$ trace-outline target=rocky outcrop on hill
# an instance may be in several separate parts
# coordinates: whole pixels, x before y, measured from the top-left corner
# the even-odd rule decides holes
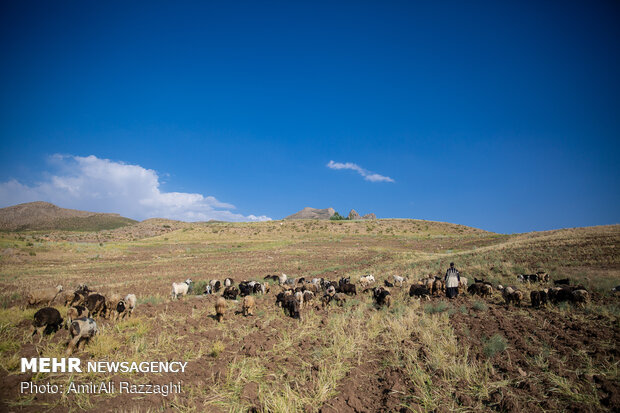
[[[317,209],[309,207],[306,207],[300,211],[285,218],[290,220],[309,219],[317,219],[328,220],[334,215],[336,211],[332,208],[321,209]]]
[[[352,209],[349,214],[348,217],[349,220],[359,220],[363,218],[353,209]]]
[[[283,219],[291,220],[310,219],[328,220],[336,213],[335,209],[331,208],[322,209],[318,209],[307,207],[300,211]],[[346,219],[351,220],[373,220],[377,219],[374,213],[367,214],[362,217],[353,208]],[[338,219],[343,219],[339,217]]]

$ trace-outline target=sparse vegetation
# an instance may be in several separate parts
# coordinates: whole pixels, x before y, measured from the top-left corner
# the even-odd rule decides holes
[[[618,278],[619,258],[614,252],[620,238],[619,226],[576,229],[505,236],[451,224],[412,220],[343,221],[315,220],[254,223],[203,223],[187,224],[156,220],[111,230],[91,232],[0,232],[0,283],[6,287],[0,294],[0,369],[13,380],[19,369],[19,357],[33,351],[28,326],[36,309],[22,309],[29,285],[55,286],[58,281],[70,289],[84,281],[97,290],[137,293],[138,303],[134,317],[118,322],[100,321],[102,334],[76,355],[85,359],[121,361],[186,360],[191,373],[185,376],[183,395],[167,399],[141,399],[145,410],[180,409],[188,411],[247,411],[254,407],[264,411],[315,412],[328,406],[343,412],[355,405],[371,410],[398,411],[404,407],[414,411],[484,411],[498,406],[494,395],[501,391],[501,403],[512,400],[525,410],[608,410],[588,376],[618,383],[618,361],[614,353],[620,313],[609,290]],[[321,308],[316,301],[302,312],[303,321],[293,320],[274,305],[279,283],[270,281],[271,293],[255,295],[257,311],[253,317],[240,316],[241,300],[227,302],[227,312],[221,324],[215,320],[214,297],[200,294],[209,279],[260,280],[266,275],[285,273],[292,277],[322,277],[333,280],[350,275],[355,282],[363,274],[374,274],[381,285],[394,274],[407,276],[410,282],[431,274],[441,274],[452,260],[471,283],[474,276],[496,284],[515,285],[517,272],[549,271],[552,277],[569,277],[598,293],[584,309],[567,304],[536,310],[526,305],[507,308],[497,291],[486,299],[463,293],[454,301],[438,295],[429,301],[408,298],[408,288],[392,288],[393,305],[376,310],[370,294],[360,293],[347,299],[345,305]],[[15,395],[6,405],[35,412],[53,407],[95,410],[104,402],[122,411],[130,398],[90,395],[66,397]],[[63,356],[67,331],[45,336],[36,350],[40,355]],[[193,294],[170,303],[171,283],[194,279]],[[34,381],[67,384],[69,375],[35,375]],[[120,376],[138,382],[153,380],[153,375],[135,374]],[[89,374],[87,380],[109,380],[107,375]],[[539,286],[518,284],[526,293]],[[156,380],[176,380],[175,376],[163,375]],[[67,309],[54,303],[64,317]]]
[[[507,343],[505,338],[499,334],[495,334],[485,342],[484,347],[484,354],[488,357],[492,357],[499,353],[505,351],[507,347]]]

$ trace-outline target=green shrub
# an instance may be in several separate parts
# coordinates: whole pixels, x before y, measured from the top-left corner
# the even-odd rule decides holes
[[[488,307],[485,303],[480,301],[476,301],[475,303],[474,301],[473,308],[476,310],[481,311],[485,311],[489,308]]]
[[[497,354],[502,352],[506,350],[507,346],[506,340],[503,336],[499,334],[495,334],[489,339],[484,343],[484,348],[483,350],[485,355],[490,358]]]
[[[196,295],[202,295],[205,290],[205,288],[208,283],[209,282],[205,280],[201,280],[193,283],[192,284],[192,289],[191,294]]]
[[[440,313],[447,311],[450,307],[446,302],[442,301],[434,305],[432,304],[428,304],[424,306],[424,311],[429,314]]]

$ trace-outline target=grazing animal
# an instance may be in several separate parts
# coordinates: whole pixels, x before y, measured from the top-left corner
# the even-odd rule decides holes
[[[311,283],[316,285],[320,285],[324,282],[324,278],[313,278],[311,281]]]
[[[87,297],[85,305],[88,309],[92,318],[96,316],[105,316],[107,312],[106,300],[104,296],[100,294],[95,293]]]
[[[315,294],[319,292],[320,290],[320,286],[317,284],[312,283],[304,286],[304,291],[309,291],[315,293]]]
[[[206,284],[205,287],[203,294],[204,295],[209,295],[213,293],[212,286],[210,284]]]
[[[530,294],[530,298],[532,306],[532,307],[536,308],[540,308],[541,304],[540,293],[539,291],[531,291]]]
[[[468,286],[468,279],[465,277],[461,276],[459,282],[459,288],[463,290],[467,290]]]
[[[431,293],[429,289],[424,286],[416,285],[411,285],[409,292],[409,296],[411,297],[424,298],[430,301],[430,297]]]
[[[224,282],[224,286],[226,287],[230,286],[234,284],[234,280],[233,280],[230,278],[226,278]]]
[[[290,290],[286,290],[286,291],[281,292],[276,295],[276,305],[279,307],[283,307],[283,304],[286,296],[292,295],[292,293]]]
[[[80,319],[73,320],[69,328],[70,340],[66,352],[67,356],[71,356],[76,348],[81,350],[84,346],[98,331],[96,322],[91,318],[78,318]]]
[[[253,316],[254,314],[255,305],[256,305],[254,297],[250,296],[246,296],[243,301],[242,310],[243,315],[246,316],[250,315]]]
[[[542,282],[547,283],[549,280],[549,274],[543,271],[540,271],[536,273],[539,282]]]
[[[119,301],[123,299],[122,295],[117,293],[113,293],[105,296],[106,300],[106,311],[105,318],[109,318],[111,317],[114,310]]]
[[[239,294],[239,289],[233,286],[231,286],[225,288],[222,294],[223,299],[235,300]]]
[[[211,285],[212,289],[213,292],[215,293],[219,292],[222,287],[222,283],[218,280],[212,280],[208,282]]]
[[[620,292],[620,284],[619,286],[614,287],[610,290],[613,292]]]
[[[338,283],[334,281],[324,281],[321,283],[321,287],[326,290],[330,287],[332,287],[336,288],[338,285]]]
[[[54,288],[44,288],[36,290],[31,291],[28,296],[28,305],[32,306],[36,305],[40,303],[44,303],[49,306],[54,300],[63,290],[62,284]]]
[[[218,297],[215,304],[216,318],[218,322],[221,322],[225,314],[227,305],[226,306],[226,301],[224,297]]]
[[[513,296],[512,301],[516,304],[514,305],[520,306],[521,304],[522,299],[523,301],[524,296],[523,292],[519,290],[516,290],[513,294]]]
[[[570,287],[572,286],[564,286],[562,287],[556,287],[549,289],[548,293],[549,299],[552,303],[556,304],[562,302],[571,302],[575,304],[584,305],[589,299],[589,294],[586,289],[582,286]]]
[[[304,291],[303,294],[303,300],[306,304],[307,303],[313,300],[315,296],[315,294],[311,291]]]
[[[303,309],[304,301],[304,293],[301,291],[297,291],[294,295],[295,299],[299,302],[300,309]]]
[[[180,299],[178,298],[188,294],[192,281],[189,277],[188,279],[181,283],[172,283],[172,286],[171,299]]]
[[[345,285],[346,284],[350,284],[350,277],[343,277],[338,281],[338,285],[341,286]]]
[[[394,284],[390,283],[388,280],[384,280],[384,286],[390,288],[394,287]]]
[[[339,286],[339,292],[342,293],[349,295],[357,295],[356,288],[355,284],[345,283]]]
[[[268,275],[264,277],[264,280],[270,280],[274,281],[274,282],[279,280],[279,276],[275,275]]]
[[[326,293],[333,296],[336,293],[336,289],[334,285],[329,285],[326,289]]]
[[[397,285],[400,287],[402,287],[404,282],[406,278],[402,276],[394,275],[393,274],[393,279],[394,283],[392,284]]]
[[[119,318],[124,319],[127,313],[127,307],[124,300],[119,300],[115,308],[114,315],[114,321],[117,321]]]
[[[432,287],[432,294],[435,295],[440,295],[441,293],[444,289],[444,284],[441,280],[437,279],[436,278],[433,282]]]
[[[299,319],[300,317],[301,304],[294,296],[290,295],[286,295],[284,299],[283,306],[284,310],[287,312],[290,317]]]
[[[341,293],[336,293],[333,297],[333,298],[339,306],[343,306],[346,302],[347,301],[347,297],[345,294]]]
[[[285,284],[288,278],[286,274],[283,273],[278,277],[279,285],[281,285]]]
[[[507,305],[509,305],[513,303],[518,306],[520,306],[521,301],[523,298],[523,294],[521,291],[513,289],[512,287],[506,287],[503,291],[502,295]]]
[[[31,337],[38,333],[40,335],[39,339],[39,343],[41,342],[42,338],[44,332],[56,332],[61,327],[63,320],[58,310],[54,308],[49,307],[45,307],[37,311],[34,315],[33,325],[34,329]]]
[[[361,276],[360,279],[360,284],[365,287],[376,282],[374,276],[369,274],[370,275]]]
[[[433,290],[433,288],[434,278],[428,278],[423,280],[422,281],[423,285],[426,286],[427,289],[432,292]]]
[[[89,317],[89,312],[87,308],[83,306],[73,306],[75,307],[70,307],[67,311],[66,328],[68,329],[72,321],[75,319],[86,317]]]
[[[326,307],[332,301],[333,295],[327,294],[326,292],[321,298],[321,303],[322,307]]]
[[[128,294],[124,299],[127,306],[127,316],[130,318],[134,310],[137,305],[137,298],[135,294]]]
[[[573,291],[573,301],[575,304],[583,307],[590,300],[588,291],[587,291],[583,289],[577,289]]]
[[[391,305],[391,296],[390,292],[382,287],[378,287],[380,288],[376,288],[373,292],[373,297],[378,307],[386,306],[389,308]]]
[[[253,288],[248,281],[244,281],[240,283],[239,284],[239,296],[244,297],[253,293]]]
[[[89,296],[90,292],[84,290],[78,289],[73,294],[73,298],[70,303],[70,306],[73,306],[84,305],[88,296]]]
[[[565,278],[565,279],[554,280],[554,285],[568,285],[570,284],[570,280],[569,278]]]
[[[467,287],[467,292],[471,294],[472,295],[478,295],[482,297],[487,297],[491,295],[492,293],[492,288],[489,284],[477,282]]]
[[[57,297],[60,303],[61,303],[65,306],[70,306],[71,302],[73,301],[75,293],[69,291],[63,290]]]

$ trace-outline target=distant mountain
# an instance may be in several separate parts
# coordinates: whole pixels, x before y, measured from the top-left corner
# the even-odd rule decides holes
[[[51,203],[39,202],[26,203],[0,209],[0,230],[58,230],[91,231],[113,229],[136,223],[137,221],[123,217],[118,214],[106,213],[99,213],[69,209],[61,208]]]
[[[337,212],[332,208],[322,209],[318,209],[307,207],[300,211],[285,218],[289,220],[311,219],[328,220]],[[353,208],[349,214],[347,218],[351,220],[365,220],[376,219],[375,213],[368,214],[361,217]]]
[[[336,211],[332,208],[322,209],[318,209],[307,207],[300,211],[285,218],[290,220],[311,219],[317,219],[328,220],[334,215]]]

